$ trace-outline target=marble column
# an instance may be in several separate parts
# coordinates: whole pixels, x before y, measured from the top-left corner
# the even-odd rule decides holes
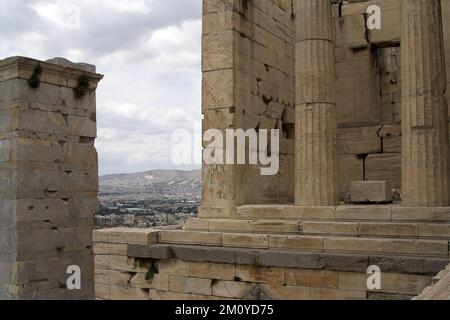
[[[329,0],[296,0],[296,31],[295,50],[296,68],[295,72],[296,80],[296,184],[295,197],[296,205],[303,206],[325,206],[336,205],[338,197],[337,184],[336,139],[337,128],[336,117],[336,101],[335,46],[332,20],[331,5]]]
[[[402,58],[401,67],[402,89],[402,206],[419,207],[440,207],[449,205],[448,184],[449,137],[448,114],[448,108],[445,101],[445,71],[442,44],[442,25],[439,0],[401,0],[401,52]]]

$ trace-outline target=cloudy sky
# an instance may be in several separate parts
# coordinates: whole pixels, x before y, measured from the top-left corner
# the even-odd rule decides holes
[[[97,146],[99,153],[101,174],[132,172],[169,168],[188,169],[196,166],[177,166],[171,162],[171,150],[176,143],[171,141],[173,130],[186,129],[192,132],[194,127],[201,120],[200,103],[201,75],[200,71],[201,41],[201,0],[0,0],[0,59],[10,56],[19,55],[45,60],[55,57],[65,57],[72,61],[96,64],[98,72],[106,75],[98,90],[97,106],[98,112],[98,133]]]

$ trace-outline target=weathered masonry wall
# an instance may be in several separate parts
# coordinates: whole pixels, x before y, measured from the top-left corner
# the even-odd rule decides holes
[[[124,299],[160,300],[173,299],[191,300],[224,299],[249,299],[253,300],[268,299],[317,299],[321,300],[338,299],[410,299],[421,293],[423,289],[431,284],[433,276],[447,266],[448,258],[371,255],[341,252],[340,254],[306,250],[298,251],[285,249],[267,250],[262,244],[268,235],[253,235],[185,232],[181,231],[166,231],[127,229],[109,229],[94,232],[95,272],[96,298],[109,300]],[[380,265],[383,271],[382,290],[367,290],[367,268],[371,265]],[[236,248],[238,242],[242,248]]]
[[[393,188],[401,189],[401,130],[400,126],[401,116],[400,65],[400,28],[399,24],[400,16],[400,1],[382,1],[376,2],[370,1],[345,5],[335,13],[336,48],[338,131],[339,175],[338,179],[341,199],[345,199],[345,194],[349,192],[350,181],[373,180],[390,181]],[[379,4],[382,11],[382,30],[376,31],[367,31],[364,15],[369,4]]]
[[[240,165],[236,166],[207,166],[204,171],[204,206],[232,206],[248,203],[280,203],[293,201],[294,135],[294,75],[293,18],[291,1],[214,1],[204,1],[203,22],[203,98],[204,130],[233,128],[248,129],[273,129],[278,128],[282,131],[280,165],[281,170],[278,175],[270,177],[261,177],[259,166]],[[239,192],[235,191],[239,185]]]
[[[259,166],[208,166],[204,168],[204,179],[203,212],[209,210],[208,214],[220,211],[230,215],[236,206],[247,204],[292,203],[294,186],[294,139],[295,128],[293,108],[295,102],[294,51],[295,1],[243,1],[239,0],[221,1],[204,1],[203,32],[203,99],[204,129],[253,128],[282,129],[280,172],[276,177],[260,177]],[[378,1],[356,1],[333,7],[336,48],[336,67],[338,138],[337,144],[338,158],[338,178],[340,199],[344,200],[352,181],[368,180],[377,181],[389,181],[394,189],[401,190],[401,148],[400,5],[400,0],[382,0]],[[450,0],[442,0],[443,30],[447,76],[450,80]],[[367,30],[364,15],[370,3],[380,5],[382,12],[382,30]],[[447,98],[450,90],[447,80]]]
[[[317,150],[316,159],[328,160],[336,154],[323,152],[334,148],[334,105],[337,101],[340,199],[345,197],[351,180],[381,180],[373,185],[400,187],[400,171],[405,172],[400,153],[407,136],[401,137],[401,114],[417,106],[405,103],[406,80],[400,94],[400,64],[404,77],[410,63],[418,60],[415,66],[442,59],[435,52],[421,57],[405,54],[405,46],[399,48],[400,38],[417,50],[424,42],[413,43],[425,35],[420,28],[439,30],[437,0],[433,0],[433,10],[423,11],[429,0],[401,1],[403,9],[407,6],[424,14],[419,23],[400,28],[400,17],[406,21],[411,11],[400,11],[400,0],[355,1],[331,7],[336,40],[328,27],[331,19],[327,0],[269,1],[247,0],[206,0],[204,4],[203,67],[203,99],[204,129],[251,128],[282,129],[283,134],[281,171],[277,177],[262,178],[256,168],[241,166],[204,166],[203,206],[198,218],[189,219],[181,230],[155,230],[113,229],[94,232],[96,299],[411,299],[433,283],[433,277],[449,264],[450,208],[406,201],[400,205],[341,205],[316,196],[312,188],[304,189],[312,198],[297,194],[296,205],[292,205],[293,181],[301,177],[292,174],[293,144],[302,158],[300,164],[308,163],[306,175],[317,169],[308,150]],[[379,31],[366,30],[364,15],[369,4],[378,4],[382,7],[383,29]],[[368,266],[379,266],[382,273],[380,291],[367,288]],[[316,171],[300,188],[310,183],[328,185],[336,179],[324,179],[320,174],[335,166],[331,162],[325,169]],[[294,123],[306,125],[301,110],[308,111],[307,132],[298,129],[293,143]],[[416,160],[415,170],[421,174],[431,167]],[[320,117],[320,104],[329,104],[328,116]],[[435,49],[442,43],[436,36],[428,39]],[[418,126],[413,128],[430,132],[436,125]],[[421,150],[420,138],[411,144],[413,150]],[[411,90],[409,96],[419,100],[420,90]],[[447,15],[450,3],[444,0],[442,14]],[[410,75],[407,80],[414,84],[421,76]],[[293,28],[294,24],[296,47],[293,61]],[[297,107],[295,121],[291,115],[293,102]],[[430,194],[442,192],[431,187],[424,190]],[[422,160],[426,160],[432,151],[424,150]],[[334,100],[334,79],[337,83],[337,96]],[[404,133],[412,127],[403,121]],[[318,148],[311,136],[322,142]],[[331,62],[335,48],[336,66]],[[442,90],[435,95],[443,101]],[[438,147],[447,150],[443,144],[441,139]],[[336,79],[330,77],[336,67]],[[335,196],[336,192],[330,188],[329,195]],[[292,94],[293,83],[298,86]],[[293,78],[294,65],[298,70]],[[316,51],[317,57],[307,53]]]
[[[0,60],[0,295],[0,299],[93,299],[93,268],[92,245],[93,215],[98,208],[98,181],[97,154],[94,145],[96,134],[96,106],[95,89],[102,76],[95,73],[95,67],[83,64],[73,64],[61,58],[46,62],[19,57]],[[82,290],[69,291],[66,287],[66,268],[72,265],[81,267]]]
[[[390,181],[394,189],[401,190],[401,83],[400,66],[401,62],[400,45],[400,1],[394,0],[364,1],[342,6],[340,14],[336,13],[335,23],[337,40],[336,52],[339,137],[338,142],[340,195],[342,200],[348,191],[350,182],[359,180]],[[447,79],[450,75],[450,34],[449,27],[450,1],[444,0],[440,2],[442,7],[444,47]],[[370,4],[380,5],[382,12],[382,30],[367,31],[363,15]],[[447,80],[447,101],[449,92]]]

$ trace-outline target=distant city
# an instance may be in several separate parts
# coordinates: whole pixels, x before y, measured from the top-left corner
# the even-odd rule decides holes
[[[148,172],[102,176],[99,181],[100,187],[99,196],[101,204],[99,212],[96,216],[96,228],[125,227],[134,227],[141,228],[154,227],[181,226],[186,219],[197,216],[201,195],[201,171],[156,170]]]

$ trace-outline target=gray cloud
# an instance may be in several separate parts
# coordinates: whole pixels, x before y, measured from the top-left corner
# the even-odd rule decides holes
[[[0,56],[24,55],[39,59],[45,59],[60,56],[73,60],[96,64],[98,71],[106,75],[98,90],[98,117],[99,137],[97,143],[99,153],[101,173],[129,172],[159,168],[174,168],[170,160],[170,135],[173,130],[182,128],[191,130],[194,124],[200,120],[200,88],[201,0],[0,0]],[[74,7],[80,14],[80,29],[68,25]]]

